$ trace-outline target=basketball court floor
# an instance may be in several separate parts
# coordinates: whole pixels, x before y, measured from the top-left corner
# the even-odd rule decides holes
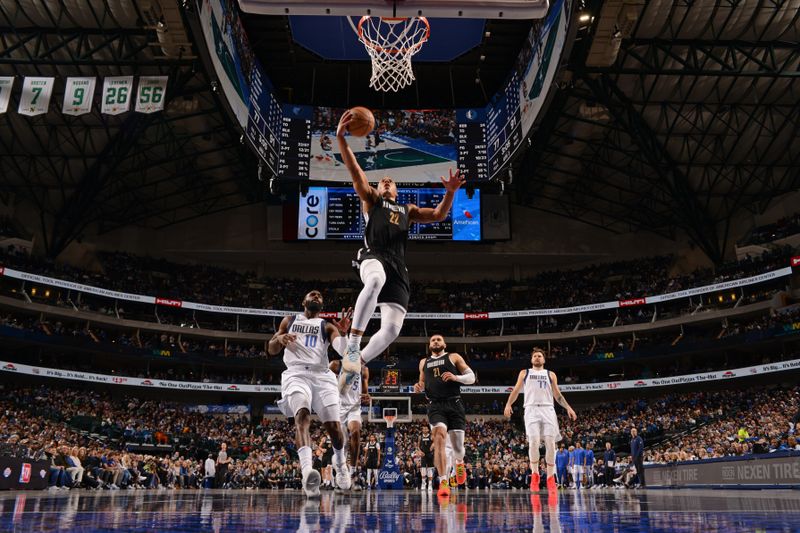
[[[34,492],[0,493],[0,530],[7,531],[189,531],[221,531],[362,532],[366,531],[409,532],[493,532],[516,531],[549,532],[710,532],[714,531],[785,532],[800,531],[800,491],[708,490],[665,490],[649,489],[632,491],[566,491],[551,499],[545,494],[532,495],[526,491],[461,491],[452,496],[449,503],[438,502],[436,495],[409,491],[369,491],[344,494],[325,492],[317,500],[307,500],[300,491],[259,491],[217,490],[200,491]]]

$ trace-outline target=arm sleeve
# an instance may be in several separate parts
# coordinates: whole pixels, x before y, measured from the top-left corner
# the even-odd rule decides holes
[[[343,356],[346,350],[347,344],[347,339],[343,336],[339,336],[333,340],[332,345],[334,349],[338,354]]]
[[[456,380],[461,383],[465,385],[470,385],[474,383],[476,378],[474,373],[471,368],[468,367],[466,371],[462,375],[456,376]]]

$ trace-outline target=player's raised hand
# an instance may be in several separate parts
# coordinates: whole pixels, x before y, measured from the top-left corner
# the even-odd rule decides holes
[[[513,413],[513,410],[512,406],[508,405],[506,405],[504,411],[504,415],[505,417],[510,419]]]
[[[343,139],[345,135],[348,131],[348,127],[352,119],[352,115],[349,109],[342,115],[337,128],[336,136]]]
[[[442,176],[440,178],[443,184],[447,191],[452,192],[456,191],[465,183],[465,179],[458,169],[454,174],[451,167],[449,170],[449,179]]]
[[[341,314],[342,318],[339,320],[331,319],[331,323],[337,328],[341,335],[347,334],[351,324],[351,319],[353,311],[352,307],[345,310],[343,307]]]

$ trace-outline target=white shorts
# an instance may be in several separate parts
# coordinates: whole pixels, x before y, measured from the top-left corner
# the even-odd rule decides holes
[[[340,408],[340,421],[346,428],[350,422],[356,422],[361,423],[362,421],[361,405],[359,404],[350,405],[342,404]]]
[[[329,370],[316,370],[303,366],[289,368],[281,374],[281,394],[282,398],[279,404],[286,416],[295,416],[300,409],[305,408],[315,412],[323,422],[333,422],[339,420],[340,398],[337,379],[334,373]]]
[[[552,406],[529,406],[525,408],[524,417],[525,429],[527,435],[537,435],[540,437],[553,437],[556,443],[562,439],[560,433],[555,410]]]

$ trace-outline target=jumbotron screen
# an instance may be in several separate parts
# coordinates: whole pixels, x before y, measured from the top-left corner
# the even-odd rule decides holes
[[[363,240],[365,223],[358,196],[352,188],[310,187],[306,195],[299,198],[297,238],[301,240]],[[456,194],[452,208],[446,219],[440,223],[422,224],[412,224],[409,233],[409,239],[422,240],[481,241],[480,190],[475,190],[471,198],[465,189],[459,189]],[[444,196],[445,188],[398,188],[398,203],[404,204],[412,203],[420,207],[435,208]]]

